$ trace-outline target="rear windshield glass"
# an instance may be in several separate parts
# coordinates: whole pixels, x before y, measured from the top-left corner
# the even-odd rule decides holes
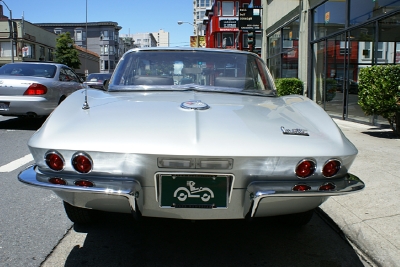
[[[34,76],[39,77],[52,78],[55,76],[57,68],[56,66],[48,64],[21,64],[15,63],[17,64],[7,64],[1,67],[0,70],[0,75],[26,76]]]
[[[115,71],[109,87],[109,91],[118,90],[129,90],[149,88],[156,86],[159,90],[192,86],[196,86],[200,88],[212,87],[216,90],[232,89],[237,90],[255,90],[259,91],[274,90],[270,75],[267,70],[263,61],[255,55],[243,53],[210,51],[200,50],[198,51],[186,50],[166,50],[146,51],[129,51],[120,61]]]

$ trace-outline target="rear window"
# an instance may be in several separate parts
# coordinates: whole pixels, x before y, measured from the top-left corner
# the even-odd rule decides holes
[[[52,78],[55,76],[57,68],[56,66],[48,64],[21,64],[15,63],[17,64],[7,64],[1,67],[0,70],[0,75],[24,76],[32,76],[39,77]]]

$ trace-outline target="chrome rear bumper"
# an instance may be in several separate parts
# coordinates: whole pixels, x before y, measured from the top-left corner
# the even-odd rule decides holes
[[[242,198],[244,195],[244,200],[238,200],[236,205],[243,202],[242,212],[223,216],[220,212],[221,217],[213,215],[212,219],[241,218],[249,218],[261,216],[271,216],[306,211],[315,208],[330,196],[342,195],[357,192],[363,189],[365,185],[359,178],[349,173],[345,178],[330,180],[335,183],[335,190],[323,191],[318,190],[321,185],[321,181],[304,181],[311,189],[307,191],[295,192],[291,190],[294,185],[294,181],[256,181],[249,184],[246,189],[237,189],[244,194],[237,193]],[[69,193],[80,194],[83,200],[71,200],[71,202],[77,201],[78,206],[90,208],[85,201],[107,197],[126,198],[129,203],[131,211],[135,217],[139,217],[143,213],[144,191],[140,183],[136,180],[132,178],[116,179],[105,179],[106,181],[93,187],[82,187],[71,185],[57,185],[41,181],[47,181],[49,177],[42,173],[34,166],[30,166],[18,175],[19,181],[26,184],[52,190],[59,196],[63,196]],[[209,219],[210,214],[208,209],[206,210],[197,210],[197,216],[204,215],[204,219]],[[193,219],[184,215],[187,209],[181,209],[183,219]],[[159,207],[162,215],[168,217],[168,213],[163,208]],[[91,194],[90,199],[83,196],[87,194]],[[63,198],[65,201],[69,202],[67,198]],[[312,199],[308,202],[306,199]],[[273,210],[279,210],[277,213]],[[237,194],[235,198],[239,197]],[[76,203],[69,203],[73,205]]]
[[[364,189],[365,185],[359,178],[351,174],[346,174],[348,175],[344,178],[326,181],[327,182],[334,182],[336,186],[334,190],[323,191],[319,190],[321,183],[320,181],[305,181],[300,184],[308,184],[312,188],[308,191],[292,191],[294,184],[292,181],[280,182],[253,182],[248,185],[246,192],[244,210],[249,212],[244,216],[249,217],[254,217],[260,204],[263,199],[274,197],[274,198],[283,197],[297,197],[301,198],[310,197],[327,197],[347,194],[356,192]]]

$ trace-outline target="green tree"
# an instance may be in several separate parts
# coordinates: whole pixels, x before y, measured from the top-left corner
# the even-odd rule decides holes
[[[74,42],[71,37],[69,32],[68,32],[60,34],[57,38],[57,40],[55,52],[55,61],[58,63],[64,64],[70,67],[70,68],[77,69],[80,67],[81,63],[78,56],[78,51],[73,47]]]

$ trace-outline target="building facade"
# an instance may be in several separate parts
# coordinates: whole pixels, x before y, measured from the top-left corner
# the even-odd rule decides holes
[[[194,30],[193,32],[194,36],[204,36],[206,35],[205,30],[205,26],[203,23],[203,21],[206,16],[206,12],[212,7],[214,0],[197,0],[193,1],[193,20]]]
[[[125,38],[131,38],[134,44],[134,47],[140,48],[143,47],[154,47],[158,46],[157,40],[155,38],[152,33],[138,33],[134,34],[124,34],[120,37]]]
[[[0,66],[11,62],[34,61],[53,61],[53,54],[56,43],[56,35],[45,30],[26,21],[19,19],[14,19],[12,28],[13,34],[11,34],[10,28],[11,22],[7,19],[0,20],[0,29],[2,29],[0,33]],[[9,37],[13,36],[13,38]]]
[[[371,124],[387,124],[386,120],[378,116],[369,116],[365,115],[358,104],[358,75],[361,69],[370,66],[377,65],[400,64],[400,0],[376,0],[372,1],[358,0],[287,0],[271,1],[263,0],[263,30],[264,34],[262,56],[266,60],[274,78],[289,77],[296,77],[303,81],[306,95],[317,103],[331,116]]]
[[[259,54],[261,54],[262,42],[262,36],[261,21],[262,15],[261,0],[242,0],[238,1],[220,0],[215,0],[210,8],[206,10],[203,22],[205,29],[205,39],[206,47],[213,48],[220,48],[246,50],[250,50]],[[241,28],[239,15],[244,12],[242,10],[248,10],[253,12],[252,16],[254,20],[258,20],[260,25],[259,29],[249,31]],[[254,36],[254,45],[249,45],[248,37],[250,31]]]
[[[155,39],[157,43],[157,46],[162,47],[169,47],[170,43],[169,34],[169,32],[165,32],[165,31],[161,29],[157,32],[153,32],[152,34]]]
[[[36,25],[56,34],[62,34],[60,33],[70,32],[75,44],[83,48],[91,51],[99,55],[99,68],[101,73],[112,73],[120,57],[119,44],[119,32],[122,28],[115,22],[109,22],[104,22],[73,23],[36,23]],[[88,74],[87,66],[83,66]],[[80,63],[85,64],[85,61]]]

